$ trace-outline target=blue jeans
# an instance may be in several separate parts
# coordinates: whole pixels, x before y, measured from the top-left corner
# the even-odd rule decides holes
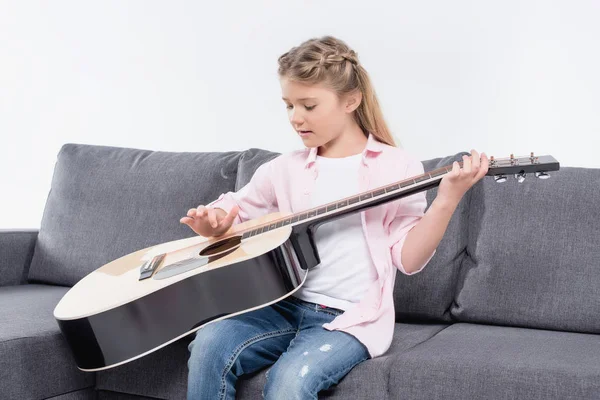
[[[257,371],[268,366],[273,365],[266,375],[267,379],[263,392],[264,399],[317,399],[317,393],[337,383],[357,364],[369,358],[369,354],[365,346],[352,335],[339,331],[328,331],[321,325],[330,322],[343,311],[314,304],[290,296],[280,301],[265,307],[208,324],[198,330],[194,339],[188,346],[190,352],[187,399],[192,400],[235,399],[235,385],[239,376]]]

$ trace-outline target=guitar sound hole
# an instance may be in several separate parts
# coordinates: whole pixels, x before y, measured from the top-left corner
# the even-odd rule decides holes
[[[241,236],[235,236],[219,241],[208,246],[199,252],[199,256],[211,256],[230,250],[235,247],[238,247],[241,243]]]

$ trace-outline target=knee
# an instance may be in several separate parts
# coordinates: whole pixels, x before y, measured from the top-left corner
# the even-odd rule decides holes
[[[225,335],[223,335],[222,330],[218,323],[211,323],[201,328],[197,331],[193,340],[189,343],[188,348],[190,355],[188,361],[188,367],[190,370],[198,368],[206,369],[207,368],[217,368],[222,367],[226,362],[227,354]]]
[[[267,371],[266,378],[267,380],[263,392],[264,399],[314,399],[318,398],[316,389],[319,385],[320,374],[309,365],[305,363],[293,363],[283,364],[279,366],[275,363],[271,369]]]

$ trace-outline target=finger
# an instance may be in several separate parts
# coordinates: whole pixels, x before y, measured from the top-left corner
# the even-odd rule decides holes
[[[180,219],[180,223],[182,223],[188,225],[193,221],[193,219],[189,217],[184,217]]]
[[[201,217],[203,217],[205,215],[206,207],[202,205],[199,205],[196,210],[196,216]]]
[[[481,161],[480,172],[480,178],[481,178],[486,175],[489,169],[489,160],[483,151],[481,154]]]
[[[232,225],[235,218],[238,215],[239,211],[239,207],[236,205],[234,205],[228,214],[224,217],[223,222],[226,226]]]
[[[454,161],[453,164],[452,169],[450,173],[451,178],[455,178],[459,176],[460,172],[460,168],[461,168],[458,162],[459,161]]]
[[[186,215],[189,217],[192,217],[196,215],[196,209],[193,208],[188,210]]]
[[[480,156],[478,152],[475,150],[473,148],[471,152],[472,156],[472,170],[477,172],[480,166]]]
[[[216,215],[217,215],[215,210],[212,208],[208,208],[210,209],[207,209],[208,218],[210,225],[214,228],[218,226],[218,223]]]
[[[468,174],[471,172],[471,161],[470,156],[464,155],[463,156],[463,168],[462,166],[463,172],[464,172]]]

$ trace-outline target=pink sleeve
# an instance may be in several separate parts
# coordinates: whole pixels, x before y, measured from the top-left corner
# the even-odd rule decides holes
[[[236,192],[229,192],[221,194],[216,200],[206,205],[215,208],[220,208],[229,213],[233,206],[237,204],[239,208],[239,212],[233,223],[235,225],[274,212],[278,211],[277,203],[271,179],[274,159],[260,165],[257,169],[249,182],[243,187]]]
[[[394,220],[390,223],[389,230],[390,245],[392,260],[393,264],[405,275],[413,275],[423,270],[435,253],[436,249],[422,266],[416,271],[409,273],[405,270],[401,260],[401,251],[408,233],[420,220],[424,214],[427,206],[426,191],[422,191],[400,199],[398,208]],[[407,167],[405,177],[407,178],[423,174],[424,170],[422,163],[417,160],[412,160]]]

